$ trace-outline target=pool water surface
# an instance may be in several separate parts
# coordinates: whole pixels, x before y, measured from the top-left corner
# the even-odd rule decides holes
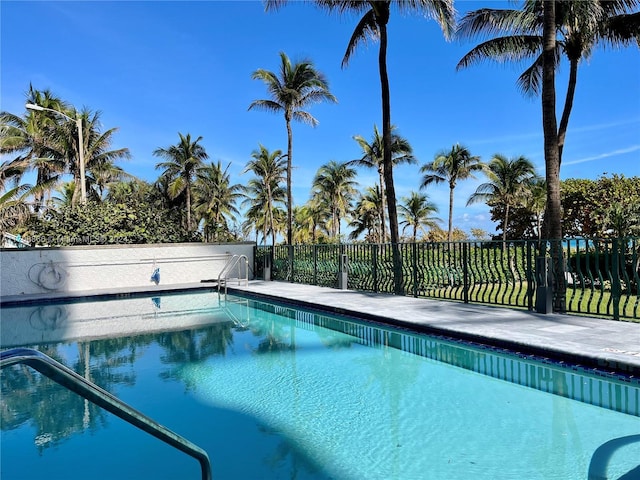
[[[2,349],[25,345],[46,353],[208,452],[215,479],[536,479],[637,478],[640,473],[640,382],[497,350],[310,311],[238,297],[220,298],[214,292],[182,294],[2,309]],[[0,475],[3,480],[35,478],[94,479],[200,479],[198,462],[60,387],[24,365],[4,368],[1,377],[2,426]]]

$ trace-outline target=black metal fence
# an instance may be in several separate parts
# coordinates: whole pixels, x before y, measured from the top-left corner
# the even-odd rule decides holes
[[[549,260],[550,242],[527,241],[489,242],[471,241],[447,243],[405,243],[397,245],[401,253],[402,291],[406,295],[521,308],[541,311],[545,302],[544,296],[564,291],[565,299],[562,310],[571,313],[628,320],[640,320],[640,313],[638,287],[640,283],[640,238],[622,239],[563,239],[562,244],[563,261],[551,268]],[[255,248],[255,272],[259,278],[264,278],[265,264],[270,279],[338,288],[346,286],[350,289],[384,293],[395,293],[392,244],[325,244],[321,245],[272,246]],[[541,258],[541,251],[548,252]],[[342,284],[347,277],[347,286]]]

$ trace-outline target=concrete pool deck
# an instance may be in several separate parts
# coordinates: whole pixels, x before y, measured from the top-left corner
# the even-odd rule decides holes
[[[246,286],[229,284],[229,293],[244,292],[250,295],[334,313],[350,315],[415,330],[490,344],[523,353],[531,353],[607,370],[613,370],[640,378],[640,323],[636,323],[572,315],[552,314],[544,315],[522,310],[430,299],[408,297],[272,281],[253,280]],[[198,289],[216,289],[215,283],[202,282],[188,284],[148,286],[144,287],[30,295],[3,296],[0,301],[3,306],[22,303],[79,298],[100,295],[118,297],[146,293],[165,293]]]

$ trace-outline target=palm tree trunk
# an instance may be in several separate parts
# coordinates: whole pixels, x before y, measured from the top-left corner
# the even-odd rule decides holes
[[[502,240],[503,245],[502,246],[503,250],[505,249],[506,245],[506,235],[509,218],[509,204],[506,204],[505,209],[505,213],[503,229]]]
[[[292,238],[293,234],[292,229],[292,210],[293,206],[292,193],[292,134],[290,114],[288,112],[285,116],[288,138],[287,153],[287,244],[292,246]]]
[[[190,234],[191,230],[191,196],[190,187],[189,183],[187,183],[186,188],[186,198],[187,220],[187,230]]]
[[[382,166],[379,166],[378,169],[380,185],[380,209],[379,214],[381,223],[380,228],[380,242],[383,243],[386,241],[386,233],[385,210],[385,194],[384,181],[384,170]]]
[[[268,226],[266,222],[264,222],[263,231],[263,245],[266,245],[268,229]]]
[[[448,230],[448,242],[451,243],[452,241],[452,233],[453,229],[452,224],[453,206],[454,194],[454,187],[450,185],[449,204],[449,209]]]
[[[386,62],[387,42],[387,28],[386,23],[388,20],[388,15],[387,18],[378,19],[379,23],[380,37],[379,64],[382,99],[383,133],[383,167],[389,219],[389,224],[392,247],[393,266],[394,274],[394,292],[399,295],[403,294],[402,269],[402,262],[399,245],[400,240],[398,226],[396,198],[393,177],[393,169],[391,149],[391,123],[390,100],[390,92]]]
[[[267,202],[267,206],[269,214],[269,226],[271,230],[272,236],[272,243],[275,247],[275,240],[276,236],[274,227],[273,210],[272,204],[271,202],[272,198],[271,189],[270,183],[267,183],[267,196],[268,194]],[[265,242],[266,244],[266,237]]]
[[[543,71],[542,94],[542,108],[547,195],[546,218],[548,218],[548,234],[552,247],[551,251],[554,267],[555,290],[554,295],[554,311],[565,312],[565,289],[561,243],[562,234],[561,219],[560,187],[559,176],[560,170],[559,143],[556,119],[555,72],[555,53],[556,41],[555,18],[555,0],[545,0],[543,4],[544,13],[543,22]]]
[[[558,158],[558,163],[561,164],[564,143],[570,115],[572,108],[577,80],[578,63],[578,59],[572,59],[570,62],[570,72],[568,85],[564,107],[558,131],[558,147],[559,151]]]

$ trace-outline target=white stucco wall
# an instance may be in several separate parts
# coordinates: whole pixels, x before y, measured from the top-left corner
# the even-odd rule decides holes
[[[0,249],[0,296],[108,289],[127,287],[141,287],[155,284],[150,280],[155,268],[159,268],[161,286],[199,282],[203,280],[216,279],[227,261],[233,254],[246,255],[252,269],[254,242],[228,244],[180,244],[87,246],[52,248]],[[248,278],[253,278],[251,269]]]

